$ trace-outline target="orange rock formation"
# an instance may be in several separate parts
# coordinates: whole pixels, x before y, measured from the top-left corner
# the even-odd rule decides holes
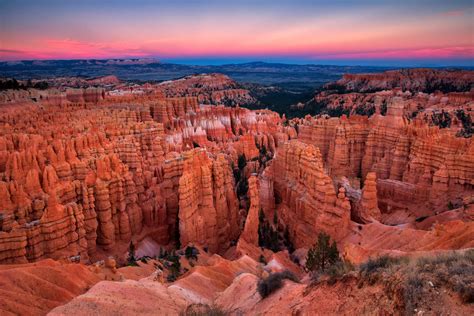
[[[427,110],[447,106],[468,109],[471,103],[472,72],[410,70],[374,75],[345,76],[338,84],[341,93],[323,92],[315,98],[335,106],[343,102],[353,110],[365,102],[374,104],[375,115],[331,118],[324,116],[299,118],[288,121],[271,111],[222,106],[254,102],[249,93],[225,76],[216,74],[192,76],[159,84],[125,86],[113,77],[99,78],[87,83],[82,79],[72,80],[71,88],[59,87],[42,91],[2,91],[0,101],[0,261],[1,289],[6,300],[0,302],[0,311],[7,313],[43,314],[54,308],[51,315],[102,313],[178,314],[191,304],[216,304],[235,314],[340,312],[340,306],[350,306],[350,312],[396,313],[398,307],[379,286],[358,288],[355,276],[351,274],[335,285],[321,284],[314,288],[306,287],[307,278],[301,267],[290,259],[288,241],[298,250],[293,253],[293,260],[315,243],[319,232],[328,233],[337,243],[343,258],[357,264],[380,254],[413,256],[474,247],[474,145],[471,138],[458,134],[462,122],[453,121],[451,126],[441,129],[424,118],[410,115],[414,109]],[[140,245],[136,255],[156,257],[163,248],[170,249],[179,241],[183,247],[194,245],[199,251],[199,259],[186,258],[183,249],[178,250],[182,276],[165,282],[162,259],[122,268],[130,243]],[[282,289],[263,301],[257,291],[257,281],[272,272],[289,270],[302,279],[303,285],[285,280]],[[259,214],[262,210],[267,218],[278,215],[271,225],[286,250],[276,253],[259,247]],[[384,302],[382,307],[371,304],[356,306],[347,297],[368,301],[376,298]],[[411,93],[448,86],[457,93]],[[441,297],[462,312],[467,310],[464,305],[455,305],[448,294]],[[337,293],[335,300],[322,303],[328,293]],[[77,265],[47,258],[81,261]],[[114,87],[106,91],[100,85]],[[88,269],[82,263],[94,263]]]

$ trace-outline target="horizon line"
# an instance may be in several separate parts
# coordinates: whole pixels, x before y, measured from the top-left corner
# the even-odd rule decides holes
[[[164,64],[171,64],[193,66],[220,66],[259,63],[270,64],[297,65],[303,66],[306,65],[325,66],[356,67],[366,67],[389,68],[399,67],[406,68],[421,68],[425,67],[430,68],[465,67],[474,68],[474,59],[441,59],[437,58],[433,59],[345,59],[323,59],[312,61],[303,58],[287,57],[280,58],[268,56],[267,58],[276,60],[265,61],[265,57],[262,59],[251,59],[245,56],[241,57],[234,56],[228,57],[209,57],[205,56],[186,58],[188,57],[163,58],[150,56],[150,57],[139,56],[135,57],[126,56],[128,57],[115,57],[97,58],[93,57],[85,58],[49,58],[27,59],[8,59],[4,60],[0,59],[0,63],[13,63],[43,61],[96,61],[119,60],[155,60],[159,63]]]

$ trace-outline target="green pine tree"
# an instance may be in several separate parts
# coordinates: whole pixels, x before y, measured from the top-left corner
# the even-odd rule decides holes
[[[129,247],[129,251],[127,261],[128,265],[136,265],[135,249],[135,245],[134,245],[133,241],[131,241]]]
[[[241,170],[242,171],[245,167],[247,163],[246,160],[245,154],[243,154],[238,156],[238,166],[239,170]]]
[[[307,270],[314,272],[315,271],[324,271],[328,268],[335,263],[340,260],[339,254],[335,240],[330,244],[330,236],[325,233],[319,233],[317,242],[308,252],[306,262],[306,266]]]

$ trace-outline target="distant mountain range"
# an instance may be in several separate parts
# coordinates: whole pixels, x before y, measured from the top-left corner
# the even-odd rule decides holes
[[[106,60],[54,60],[7,62],[0,62],[0,77],[13,77],[17,79],[40,79],[44,78],[77,76],[84,77],[95,77],[109,75],[115,75],[123,80],[146,81],[159,81],[173,79],[192,74],[201,73],[224,73],[239,82],[243,82],[290,87],[294,87],[298,90],[317,87],[326,82],[338,79],[345,73],[377,72],[389,69],[380,67],[338,66],[316,65],[302,65],[275,63],[255,62],[239,64],[231,64],[216,66],[202,66],[165,63],[155,59],[110,59]]]
[[[96,77],[110,75],[115,75],[122,80],[137,81],[160,81],[174,79],[193,74],[202,73],[222,73],[241,83],[250,83],[275,86],[297,93],[317,88],[328,82],[338,80],[344,73],[365,73],[380,72],[395,68],[368,66],[346,66],[306,64],[308,65],[258,62],[207,66],[187,65],[161,62],[157,59],[106,59],[102,60],[92,59],[90,60],[54,60],[10,61],[0,62],[0,77],[7,77],[19,79],[40,79],[56,77]]]

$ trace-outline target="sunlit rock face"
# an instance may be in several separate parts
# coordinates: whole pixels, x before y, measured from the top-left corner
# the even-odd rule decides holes
[[[343,77],[336,92],[322,91],[314,100],[327,103],[327,108],[337,109],[342,103],[347,111],[336,117],[321,115],[290,119],[268,110],[253,111],[235,105],[252,102],[249,92],[225,76],[216,74],[192,76],[159,84],[128,85],[113,77],[90,79],[58,79],[53,89],[41,90],[5,91],[0,94],[0,290],[6,299],[0,303],[0,313],[67,315],[116,314],[179,314],[193,307],[205,312],[216,306],[232,314],[352,314],[356,311],[400,314],[411,269],[427,269],[418,263],[389,266],[380,280],[367,284],[362,273],[353,270],[329,282],[324,277],[314,284],[304,267],[307,250],[315,244],[320,233],[327,233],[336,244],[342,259],[356,265],[381,255],[416,257],[448,253],[458,257],[474,246],[474,147],[465,116],[448,116],[463,108],[471,118],[472,92],[464,91],[471,74],[419,70]],[[433,273],[430,278],[441,291],[422,303],[445,314],[469,314],[470,306],[459,302],[459,297]],[[290,270],[301,282],[282,281],[282,287],[263,299],[258,285],[270,274]],[[434,85],[458,92],[419,93]],[[440,116],[433,115],[439,108],[446,109]]]
[[[372,172],[376,174],[379,204],[386,208],[401,206],[411,209],[418,216],[432,214],[446,208],[449,200],[458,200],[473,190],[474,162],[472,138],[457,137],[452,129],[441,129],[436,126],[431,126],[419,119],[409,120],[403,116],[403,100],[396,99],[388,105],[386,116],[376,115],[369,118],[360,116],[336,118],[310,118],[300,121],[298,138],[305,143],[314,145],[321,149],[323,159],[331,176],[336,177],[346,176],[364,178]]]
[[[437,90],[448,90],[454,92],[470,91],[474,82],[474,75],[472,71],[455,71],[427,69],[406,69],[402,70],[387,71],[382,73],[364,74],[345,74],[342,79],[334,84],[344,87],[347,92],[370,92],[376,90],[390,90],[398,88],[415,92],[427,92]]]
[[[227,249],[231,240],[235,239],[239,235],[238,216],[238,203],[234,187],[234,181],[232,171],[228,162],[223,155],[219,155],[214,161],[209,158],[205,150],[195,149],[183,153],[184,164],[183,173],[179,181],[179,226],[181,243],[186,244],[193,242],[205,245],[213,252]]]
[[[248,90],[240,88],[238,84],[227,76],[222,74],[204,74],[200,75],[189,76],[176,80],[163,82],[158,85],[157,89],[163,92],[166,97],[176,97],[189,96],[196,97],[197,101],[202,104],[222,104],[230,106],[256,103],[256,101],[250,94]]]
[[[274,193],[276,198],[282,205],[279,214],[288,228],[290,236],[297,247],[311,246],[317,233],[324,232],[328,233],[336,239],[342,238],[347,232],[350,219],[350,205],[343,189],[336,191],[332,180],[324,169],[322,157],[318,148],[314,146],[305,144],[297,140],[291,140],[277,150],[273,163],[270,168],[272,168]]]
[[[148,232],[161,244],[174,241],[176,228],[180,230],[182,244],[193,242],[207,246],[211,252],[224,251],[240,236],[240,204],[236,195],[234,173],[238,158],[241,154],[251,161],[255,170],[263,169],[258,160],[259,147],[265,146],[270,155],[278,146],[297,134],[293,128],[281,126],[278,114],[267,110],[253,111],[238,107],[202,105],[199,97],[187,92],[180,96],[184,82],[178,81],[166,86],[163,94],[160,87],[150,96],[137,95],[130,105],[130,96],[106,96],[100,88],[69,89],[62,93],[59,99],[52,99],[47,96],[57,95],[54,89],[42,92],[45,97],[39,107],[26,97],[20,102],[6,101],[2,108],[0,146],[0,195],[2,203],[0,227],[0,262],[24,262],[47,258],[62,258],[80,255],[81,260],[86,261],[103,251],[110,252],[121,249],[132,240]],[[204,91],[227,91],[236,84],[224,76],[213,75],[186,79],[202,81]]]
[[[472,102],[462,82],[470,82],[470,73],[456,75],[421,71],[404,74],[405,80],[395,79],[399,74],[386,73],[382,84],[379,77],[344,77],[338,84],[351,87],[351,92],[317,96],[329,100],[350,100],[355,107],[368,100],[378,105],[373,115],[354,115],[337,117],[317,116],[288,120],[271,111],[226,106],[231,99],[234,106],[248,99],[249,94],[226,76],[216,74],[192,76],[159,84],[147,84],[128,88],[114,77],[94,80],[95,87],[84,86],[82,81],[73,81],[75,88],[2,92],[0,122],[0,262],[24,262],[50,258],[79,257],[82,262],[94,261],[108,254],[124,253],[130,242],[150,237],[158,244],[165,245],[180,241],[181,245],[195,244],[205,247],[211,252],[223,254],[235,247],[240,254],[249,254],[259,246],[258,231],[260,211],[269,219],[278,214],[276,228],[285,231],[296,248],[309,248],[319,233],[324,231],[343,244],[354,242],[354,225],[366,225],[376,231],[384,225],[405,224],[416,230],[416,218],[434,217],[440,224],[448,220],[443,214],[450,208],[459,209],[448,218],[462,221],[460,226],[449,226],[446,230],[458,231],[472,216],[470,200],[465,199],[474,193],[474,146],[471,138],[458,136],[463,122],[453,117],[450,126],[441,129],[423,116],[409,116],[416,103],[425,110],[445,104],[464,107]],[[425,90],[427,85],[446,83],[458,93],[406,95],[407,88]],[[357,232],[362,244],[347,251],[358,258],[384,247],[381,243],[368,250],[368,236]],[[406,89],[397,87],[415,75],[418,83],[406,84]],[[422,243],[412,249],[394,242],[393,248],[401,247],[408,251],[427,246]],[[369,89],[382,88],[389,92],[364,92],[363,81]],[[246,161],[245,167],[238,166],[241,159]],[[449,240],[445,245],[456,247]]]

